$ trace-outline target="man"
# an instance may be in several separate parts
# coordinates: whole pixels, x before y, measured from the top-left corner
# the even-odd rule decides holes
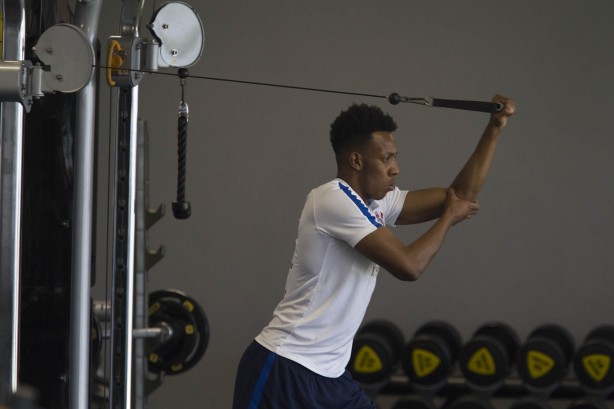
[[[515,110],[515,103],[507,98],[495,95],[493,102],[501,102],[505,108],[493,114],[476,148],[449,188],[435,188],[407,192],[396,187],[395,178],[399,172],[396,143],[393,134],[397,127],[392,118],[375,106],[354,105],[337,117],[331,126],[331,143],[337,160],[337,178],[311,191],[300,217],[296,246],[286,284],[285,295],[274,311],[273,318],[246,350],[239,365],[235,387],[233,409],[290,409],[294,408],[317,409],[343,408],[358,409],[376,407],[345,369],[350,357],[353,338],[364,316],[373,291],[380,266],[400,280],[411,281],[418,279],[441,247],[446,235],[452,226],[476,214],[479,208],[476,198],[484,183],[493,158],[500,133]],[[420,223],[437,219],[426,232],[407,246],[386,226]]]

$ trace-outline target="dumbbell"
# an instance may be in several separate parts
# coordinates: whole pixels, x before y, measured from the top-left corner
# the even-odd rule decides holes
[[[451,325],[442,321],[430,321],[418,328],[412,338],[405,347],[402,359],[402,367],[412,386],[416,389],[436,390],[445,385],[446,380],[458,358],[462,347],[462,340],[458,331]]]
[[[390,322],[385,320],[374,320],[364,325],[357,333],[353,341],[352,351],[349,363],[347,368],[355,380],[364,385],[377,386],[386,382],[400,360],[404,344],[404,337],[402,332],[397,326]]]
[[[511,372],[519,345],[519,338],[515,331],[505,323],[493,322],[484,325],[477,329],[471,338],[462,349],[459,361],[461,370],[467,381],[467,385],[472,389],[480,391],[491,391],[500,387],[507,376]]]
[[[608,325],[603,325],[592,330],[587,336],[583,344],[579,347],[574,359],[574,370],[579,381],[587,392],[594,394],[608,394],[614,390],[614,326]]]
[[[567,330],[557,324],[547,324],[535,328],[529,335],[526,341],[520,348],[516,362],[516,368],[520,376],[528,388],[545,392],[552,392],[567,375],[570,363],[573,357],[575,347],[573,338]]]
[[[432,400],[429,398],[420,394],[410,394],[399,399],[394,405],[391,409],[436,409],[436,407]]]

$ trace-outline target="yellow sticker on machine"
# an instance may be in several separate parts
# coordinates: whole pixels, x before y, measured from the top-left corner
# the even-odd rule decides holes
[[[479,375],[496,375],[496,365],[493,357],[490,351],[485,347],[481,347],[471,356],[468,362],[467,368],[472,372]]]
[[[379,372],[383,369],[383,365],[381,359],[377,353],[368,345],[363,345],[359,350],[356,355],[353,366],[356,373],[362,373],[366,374]]]
[[[527,366],[529,374],[532,379],[537,379],[548,374],[552,370],[555,365],[555,360],[548,355],[540,351],[529,350],[527,354]]]
[[[598,382],[602,381],[609,371],[611,362],[611,356],[604,354],[593,354],[587,355],[582,359],[582,364],[587,374],[594,380]]]
[[[429,375],[435,371],[441,364],[441,360],[439,356],[427,350],[419,348],[417,348],[412,351],[412,362],[415,374],[420,378],[425,377]]]

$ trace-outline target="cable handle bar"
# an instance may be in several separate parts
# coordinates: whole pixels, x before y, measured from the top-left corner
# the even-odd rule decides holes
[[[401,103],[412,103],[430,107],[441,107],[465,110],[492,113],[501,111],[505,106],[501,103],[497,103],[481,101],[458,100],[444,99],[429,97],[413,98],[401,96],[396,93],[392,93],[388,98],[389,102],[394,105]]]

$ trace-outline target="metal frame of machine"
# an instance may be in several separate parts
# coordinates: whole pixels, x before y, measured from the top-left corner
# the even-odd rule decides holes
[[[147,194],[147,124],[138,120],[138,86],[145,72],[156,72],[159,67],[184,68],[197,62],[203,51],[204,32],[200,18],[190,6],[181,2],[169,2],[159,7],[148,26],[154,37],[151,41],[140,36],[139,25],[145,0],[124,0],[119,22],[119,35],[109,38],[105,65],[98,62],[95,51],[103,0],[76,0],[71,22],[52,21],[33,30],[29,16],[43,14],[43,7],[53,9],[67,0],[41,1],[36,10],[33,0],[3,0],[2,5],[2,59],[0,63],[0,170],[0,317],[0,407],[19,408],[33,407],[38,400],[43,407],[80,409],[89,407],[116,408],[144,408],[149,392],[161,384],[165,374],[179,374],[194,366],[205,352],[209,336],[206,318],[197,301],[178,291],[157,291],[150,294],[146,287],[148,269],[163,256],[163,248],[153,251],[147,250],[147,229],[163,215],[165,208],[149,209]],[[31,215],[30,179],[39,170],[31,169],[32,136],[27,133],[52,116],[62,129],[58,135],[63,147],[60,203],[40,203],[41,207],[55,207],[62,216],[53,227],[63,239],[64,259],[48,268],[60,267],[45,276],[54,282],[42,284],[34,261],[45,257],[32,252],[38,239],[32,226],[40,215]],[[111,177],[109,227],[112,292],[111,300],[93,301],[91,295],[93,280],[96,154],[98,74],[106,76],[116,106],[113,142],[114,159]],[[35,342],[58,342],[69,346],[48,383],[55,389],[49,394],[29,373],[33,372],[28,355],[39,347]],[[69,318],[55,331],[46,332],[38,320],[41,310],[53,310],[58,304],[69,311]],[[25,398],[23,386],[28,383],[39,392],[38,398]],[[42,337],[24,344],[23,333],[29,335],[33,327]],[[52,105],[63,106],[67,116],[44,112]],[[182,97],[179,115],[187,127],[187,105]],[[99,375],[99,362],[105,358],[109,373]],[[57,155],[52,147],[37,150],[37,155]],[[59,103],[45,104],[45,99],[60,97]]]

